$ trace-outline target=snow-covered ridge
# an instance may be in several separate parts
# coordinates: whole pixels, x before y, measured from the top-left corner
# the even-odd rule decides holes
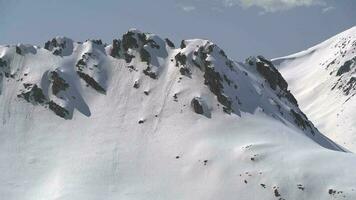
[[[356,82],[356,26],[349,29],[307,50],[289,56],[273,59],[273,62],[281,72],[291,86],[292,93],[295,95],[302,108],[322,132],[326,134],[338,142],[345,145],[354,151],[356,148],[356,141],[355,132],[356,124],[352,118],[356,112],[355,108]]]
[[[16,82],[18,101],[26,102],[47,108],[60,117],[67,119],[73,118],[74,109],[90,118],[91,110],[82,88],[89,87],[99,95],[105,95],[110,79],[108,72],[109,62],[121,62],[136,79],[130,84],[131,90],[138,90],[141,85],[146,87],[144,92],[147,96],[154,87],[161,91],[160,82],[168,82],[176,89],[168,92],[173,104],[183,96],[188,97],[189,101],[185,101],[183,106],[191,106],[193,111],[211,118],[214,112],[223,112],[227,114],[235,114],[240,116],[244,113],[253,113],[258,109],[284,123],[289,123],[300,129],[322,145],[331,149],[340,149],[329,140],[324,141],[323,137],[303,113],[299,110],[297,102],[288,89],[288,84],[274,67],[272,63],[261,56],[248,58],[246,64],[238,64],[229,59],[221,48],[209,41],[197,39],[189,40],[183,40],[177,49],[168,39],[163,39],[153,34],[144,33],[133,29],[124,34],[121,39],[115,39],[111,45],[106,46],[99,40],[89,40],[83,43],[76,43],[72,40],[64,37],[57,37],[47,42],[43,48],[21,45],[5,48],[7,52],[1,58],[4,77],[7,82]],[[36,66],[24,65],[22,60],[35,59],[42,56],[57,60],[41,70],[37,70]],[[111,76],[116,76],[114,72]]]
[[[0,197],[10,200],[62,199],[66,200],[111,199],[199,200],[204,199],[240,200],[341,199],[356,199],[355,157],[321,134],[298,108],[298,103],[288,89],[287,83],[271,62],[261,56],[248,58],[245,63],[235,63],[214,43],[201,39],[184,40],[176,46],[169,40],[133,29],[106,46],[99,40],[76,42],[64,37],[57,37],[47,42],[44,48],[28,45],[0,46],[1,68],[0,127]]]

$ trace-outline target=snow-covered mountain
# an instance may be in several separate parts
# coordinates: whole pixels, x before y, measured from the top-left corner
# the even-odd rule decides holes
[[[156,199],[225,199],[356,199],[355,155],[349,153],[320,133],[300,110],[297,102],[288,89],[287,83],[271,62],[261,56],[248,58],[246,63],[235,63],[218,46],[207,40],[185,40],[177,47],[168,39],[162,39],[156,35],[130,30],[119,39],[115,39],[111,45],[104,44],[99,40],[90,40],[80,43],[64,37],[57,37],[45,43],[44,48],[28,45],[0,46],[1,91],[0,100],[1,109],[0,150],[0,196],[5,199],[39,200],[44,199]]]
[[[356,27],[353,27],[309,49],[299,53],[285,57],[274,59],[273,62],[277,67],[285,78],[290,86],[292,92],[296,97],[302,109],[321,132],[325,134],[333,140],[354,152],[356,151],[356,120],[354,119],[356,115],[356,98],[354,97],[356,93]]]

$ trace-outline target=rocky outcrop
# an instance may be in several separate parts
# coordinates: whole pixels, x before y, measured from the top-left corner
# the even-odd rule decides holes
[[[69,117],[69,111],[62,107],[56,103],[52,101],[48,102],[49,109],[51,110],[57,115],[65,119],[68,119]]]
[[[87,52],[83,54],[81,59],[76,63],[76,67],[77,69],[76,71],[79,77],[91,87],[97,91],[101,93],[106,93],[106,91],[104,87],[100,85],[99,81],[94,79],[93,75],[96,73],[101,73],[100,66],[96,60],[96,56],[94,56],[92,52]]]
[[[55,96],[56,95],[61,91],[62,91],[66,90],[69,86],[69,85],[64,79],[59,76],[58,72],[54,71],[50,72],[50,79],[52,83],[52,92]]]
[[[198,114],[203,115],[209,118],[211,117],[211,113],[209,109],[208,110],[208,106],[204,100],[200,97],[194,97],[191,102],[191,106],[194,112]]]
[[[28,102],[34,105],[40,104],[41,105],[47,103],[47,99],[43,93],[42,89],[40,88],[35,84],[31,84],[25,83],[24,85],[23,83],[24,89],[25,90],[21,90],[17,97],[22,98]]]
[[[68,56],[72,54],[73,50],[74,47],[73,42],[71,39],[63,37],[55,37],[57,38],[53,38],[53,39],[46,42],[44,48],[52,52],[53,55],[62,56]]]
[[[101,93],[106,93],[106,90],[101,86],[100,85],[100,84],[87,74],[84,73],[80,71],[77,71],[78,76],[83,80],[90,86],[97,91]]]

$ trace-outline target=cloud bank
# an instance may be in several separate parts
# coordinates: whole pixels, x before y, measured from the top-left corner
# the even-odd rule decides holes
[[[265,12],[273,12],[287,10],[298,7],[322,6],[324,6],[327,4],[322,0],[223,0],[225,5],[230,7],[232,6],[239,5],[245,8],[256,7],[262,8]]]
[[[323,9],[328,8],[328,6],[326,2],[326,0],[182,0],[179,2],[183,2],[191,4],[202,3],[212,3],[215,5],[220,5],[223,7],[231,7],[238,6],[244,8],[248,8],[255,7],[259,8],[263,10],[263,12],[272,12],[283,11],[291,9],[298,7],[302,7],[319,6],[325,8]],[[195,9],[187,9],[187,7],[181,7],[182,9],[186,11],[191,11]]]

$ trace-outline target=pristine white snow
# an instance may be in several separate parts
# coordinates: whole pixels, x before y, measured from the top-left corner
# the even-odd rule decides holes
[[[295,95],[301,108],[320,131],[340,144],[352,151],[356,151],[356,120],[354,120],[356,112],[356,99],[354,98],[356,85],[347,83],[355,77],[355,61],[350,67],[350,71],[337,76],[338,70],[348,61],[356,60],[356,27],[353,27],[305,51],[285,57],[274,59],[273,62],[287,81],[293,94]],[[347,92],[348,88],[351,91]]]
[[[214,199],[257,199],[356,199],[356,156],[351,153],[344,153],[343,149],[318,132],[311,123],[304,128],[297,124],[290,110],[302,115],[299,109],[286,98],[281,88],[272,89],[268,83],[256,70],[258,58],[251,59],[251,64],[230,63],[218,47],[206,40],[186,40],[184,48],[172,48],[156,35],[147,34],[145,39],[152,39],[160,48],[154,48],[151,42],[144,45],[151,57],[150,68],[159,77],[153,78],[143,72],[148,65],[140,59],[141,41],[138,48],[129,48],[126,53],[137,56],[128,63],[122,58],[111,57],[114,46],[104,46],[96,42],[73,43],[73,51],[69,56],[67,50],[56,52],[37,47],[19,45],[22,54],[17,54],[15,46],[0,47],[0,58],[11,64],[1,68],[2,82],[0,101],[0,165],[0,199],[29,200],[67,199],[72,200],[123,199],[136,200],[147,199],[158,200],[175,199],[179,200]],[[49,109],[49,104],[36,101],[32,95],[29,102],[17,95],[25,95],[33,86],[26,88],[25,83],[37,84],[42,90],[47,101],[52,101],[69,112],[62,118]],[[231,99],[231,110],[203,83],[208,80],[206,72],[210,66],[222,76],[227,76],[219,82],[223,87],[221,93]],[[84,56],[82,72],[91,76],[100,85],[99,89],[79,78],[77,64]],[[204,106],[204,114],[196,114],[191,104],[193,97],[199,97]],[[56,74],[69,85],[55,93]],[[179,53],[186,55],[186,64],[180,64],[175,57]],[[181,68],[188,68],[191,72],[187,76],[180,73]],[[135,39],[140,32],[132,29]]]

